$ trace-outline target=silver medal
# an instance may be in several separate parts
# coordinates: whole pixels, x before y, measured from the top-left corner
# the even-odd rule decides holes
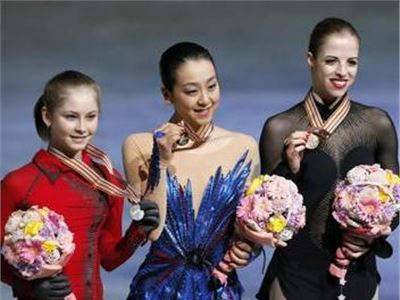
[[[311,133],[307,140],[305,147],[308,149],[316,149],[318,146],[320,142],[319,137],[316,135],[312,133]]]
[[[132,220],[137,221],[141,221],[143,219],[144,215],[144,211],[141,209],[139,204],[135,204],[133,205],[132,205],[129,211],[130,217],[131,215]]]

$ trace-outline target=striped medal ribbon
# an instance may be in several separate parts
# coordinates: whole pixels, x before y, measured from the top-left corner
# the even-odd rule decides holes
[[[345,118],[350,111],[351,103],[346,92],[339,105],[326,121],[324,122],[319,112],[314,99],[311,90],[307,95],[304,104],[308,119],[311,125],[314,129],[311,133],[308,139],[306,144],[306,148],[311,149],[317,148],[320,142],[320,137],[328,138],[341,123]]]
[[[197,133],[192,129],[190,125],[185,122],[182,121],[182,126],[183,126],[185,130],[184,134],[181,137],[176,143],[180,146],[185,146],[189,141],[190,140],[194,141],[194,145],[198,146],[198,145],[203,143],[207,140],[214,129],[214,123],[212,122],[203,127],[199,133]]]
[[[132,203],[139,203],[139,198],[134,190],[132,186],[127,183],[123,181],[123,182],[126,187],[125,189],[121,188],[110,182],[101,176],[91,168],[80,160],[72,158],[70,158],[63,153],[57,149],[53,147],[49,147],[48,151],[54,155],[62,161],[65,165],[69,167],[80,175],[88,181],[91,185],[105,193],[112,196],[122,197],[126,197]],[[106,153],[92,145],[88,144],[85,150],[86,150],[89,155],[98,160],[106,167],[110,174],[113,174],[113,170],[111,162]]]

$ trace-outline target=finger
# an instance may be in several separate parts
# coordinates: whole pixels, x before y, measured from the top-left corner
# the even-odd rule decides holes
[[[368,245],[368,240],[365,239],[359,236],[352,235],[351,232],[350,234],[346,234],[342,236],[343,241],[347,242],[351,244],[359,246],[364,247],[367,245]]]
[[[146,217],[141,220],[143,221],[140,221],[140,224],[147,225],[158,225],[160,221],[158,217]]]
[[[50,294],[50,298],[51,297],[55,299],[63,299],[67,296],[72,293],[71,289],[66,289],[62,290],[51,290]]]
[[[294,150],[299,153],[304,151],[306,149],[305,145],[302,144],[302,145],[295,147]]]
[[[148,217],[159,217],[159,211],[157,210],[151,209],[153,210],[146,210],[144,211],[145,215],[143,216]]]
[[[51,288],[54,290],[62,290],[69,289],[70,287],[70,286],[69,282],[60,282],[56,283],[52,283],[51,285]]]
[[[284,142],[286,146],[287,146],[291,147],[290,146],[302,144],[306,144],[307,140],[307,138],[286,138]]]
[[[234,247],[235,246],[241,250],[244,251],[249,252],[250,252],[250,254],[253,249],[251,245],[243,241],[237,241],[234,243]]]
[[[242,255],[238,255],[232,252],[229,253],[231,261],[235,262],[236,263],[241,265],[246,264],[247,264],[250,258],[250,255],[246,254]]]
[[[142,200],[140,203],[142,209],[145,208],[156,208],[158,207],[157,203],[154,202],[150,200]]]
[[[233,257],[237,258],[239,260],[248,260],[250,258],[251,254],[251,252],[242,251],[242,250],[233,247],[229,252],[230,256]]]
[[[355,245],[355,244],[347,242],[344,242],[343,245],[344,247],[353,252],[359,252],[367,250],[367,249],[369,249],[364,246]]]
[[[287,243],[281,240],[277,240],[277,242],[275,244],[280,247],[286,247],[287,245]]]

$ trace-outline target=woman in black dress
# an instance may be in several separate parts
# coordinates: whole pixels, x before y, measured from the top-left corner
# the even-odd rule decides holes
[[[339,245],[343,245],[352,261],[346,277],[347,283],[342,288],[347,300],[353,299],[360,300],[378,299],[377,287],[380,280],[376,265],[376,256],[387,257],[391,256],[392,248],[384,238],[379,238],[370,243],[361,238],[342,231],[331,216],[331,207],[334,187],[338,180],[343,179],[349,169],[357,165],[378,163],[383,167],[398,173],[399,169],[397,158],[397,142],[395,129],[391,120],[386,112],[378,108],[364,105],[351,100],[348,92],[357,75],[360,38],[357,32],[351,24],[341,19],[329,18],[318,23],[311,34],[307,60],[312,76],[312,85],[304,100],[288,110],[271,117],[265,122],[260,141],[260,150],[263,173],[274,173],[293,180],[297,183],[302,194],[307,208],[307,226],[284,247],[278,247],[274,254],[258,295],[258,299],[285,299],[289,300],[320,299],[337,299],[341,289],[338,280],[329,274],[328,268],[334,257],[335,250]],[[392,231],[398,224],[398,217],[392,225]]]

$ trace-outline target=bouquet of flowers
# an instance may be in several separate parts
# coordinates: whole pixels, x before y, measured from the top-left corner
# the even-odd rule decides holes
[[[303,197],[299,193],[296,185],[292,181],[276,175],[262,175],[255,178],[248,187],[243,198],[240,199],[236,214],[239,226],[242,227],[247,226],[256,231],[272,237],[280,241],[289,241],[299,230],[305,226],[305,217],[306,209],[303,203]],[[213,270],[213,274],[222,284],[226,283],[227,276],[225,273],[232,271],[233,267],[229,266],[229,255],[225,255],[224,260]],[[253,237],[251,240],[261,245],[263,240],[258,240]]]
[[[13,266],[24,279],[29,280],[53,276],[60,272],[71,256],[75,248],[73,241],[73,235],[69,230],[62,216],[45,207],[33,206],[26,211],[20,210],[16,211],[11,214],[5,226],[5,233],[2,251],[4,257],[9,264]],[[65,299],[75,299],[72,293]]]
[[[385,234],[386,235],[390,233],[390,225],[395,215],[400,209],[400,177],[391,171],[382,169],[378,163],[373,165],[359,165],[350,170],[346,175],[345,180],[339,182],[335,190],[335,198],[333,204],[333,210],[332,214],[334,218],[344,229],[371,240]],[[344,278],[350,261],[346,256],[341,246],[336,251],[336,256],[333,263],[329,266],[329,272],[334,276],[338,278]]]
[[[240,201],[237,210],[237,217],[240,223],[246,225],[259,232],[263,231],[268,233],[272,233],[275,238],[279,240],[286,241],[290,240],[297,231],[305,226],[305,215],[306,209],[303,203],[303,197],[299,193],[296,185],[292,181],[276,175],[261,175],[253,180],[246,191],[245,196]]]

